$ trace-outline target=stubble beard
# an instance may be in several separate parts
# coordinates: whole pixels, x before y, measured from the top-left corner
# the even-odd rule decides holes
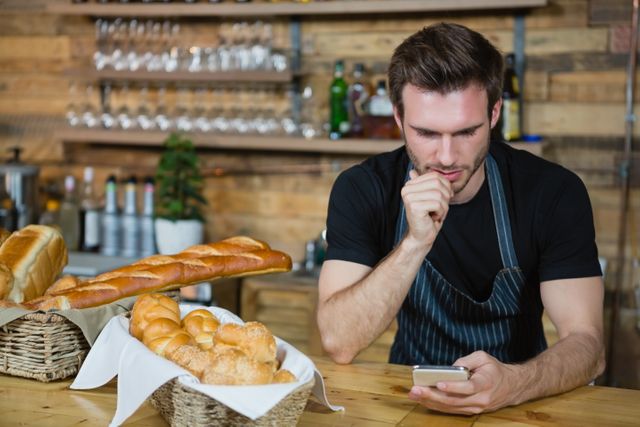
[[[473,163],[471,167],[461,165],[457,165],[446,167],[439,165],[422,165],[415,154],[411,149],[407,143],[404,131],[402,135],[404,141],[406,150],[416,172],[421,176],[434,168],[442,171],[455,170],[459,170],[470,171],[470,173],[464,175],[464,181],[456,182],[452,183],[452,189],[456,194],[462,191],[467,185],[471,179],[482,165],[488,154],[490,141],[488,137],[483,148],[474,159]]]

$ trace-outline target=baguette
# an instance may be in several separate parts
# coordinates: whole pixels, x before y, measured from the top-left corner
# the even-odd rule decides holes
[[[243,236],[226,239],[216,243],[194,246],[174,255],[157,255],[145,258],[133,264],[99,275],[92,279],[80,283],[75,287],[31,300],[24,304],[26,308],[43,310],[80,308],[91,307],[109,303],[122,298],[152,292],[162,292],[190,285],[225,277],[234,277],[287,271],[291,269],[291,258],[282,252],[273,250],[265,243]]]
[[[60,232],[51,227],[40,225],[29,225],[11,234],[0,246],[0,299],[7,299],[16,303],[21,303],[41,296],[62,271],[67,262],[67,250]]]

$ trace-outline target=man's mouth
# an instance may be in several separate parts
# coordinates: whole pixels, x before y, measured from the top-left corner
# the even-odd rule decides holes
[[[446,179],[451,182],[453,182],[460,178],[463,172],[463,170],[452,170],[454,171],[448,170],[443,170],[433,169],[433,170],[441,175]]]

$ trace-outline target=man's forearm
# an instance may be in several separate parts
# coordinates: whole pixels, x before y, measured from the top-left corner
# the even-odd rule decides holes
[[[599,332],[577,332],[570,334],[533,359],[521,365],[514,365],[515,373],[519,378],[514,379],[522,385],[514,397],[512,404],[518,404],[533,399],[552,395],[571,390],[579,386],[586,385],[596,377],[603,372],[605,364],[603,342]]]
[[[351,286],[335,294],[325,302],[321,302],[318,312],[318,319],[324,346],[334,360],[340,363],[349,363],[361,350],[365,348],[386,329],[397,313],[429,248],[423,248],[405,238],[397,247],[364,278]]]

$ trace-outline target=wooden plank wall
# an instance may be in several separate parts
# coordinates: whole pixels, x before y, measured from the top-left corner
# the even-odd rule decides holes
[[[588,186],[593,201],[600,253],[613,261],[618,227],[618,194],[615,171],[624,132],[624,96],[630,20],[630,2],[625,0],[550,0],[548,6],[526,14],[525,132],[542,134],[547,142],[546,156],[578,172]],[[13,0],[0,4],[0,150],[18,144],[23,147],[25,160],[43,165],[42,179],[60,183],[63,173],[73,173],[79,178],[84,165],[96,165],[100,183],[110,172],[124,178],[133,173],[140,177],[153,172],[158,150],[127,147],[65,147],[53,138],[53,130],[62,124],[68,100],[68,78],[62,73],[66,69],[89,64],[94,47],[94,28],[91,18],[48,15],[42,11],[47,0],[24,2]],[[230,152],[203,152],[203,163],[207,169],[224,168],[227,175],[207,177],[207,197],[209,201],[207,236],[212,240],[238,233],[246,233],[265,239],[299,259],[302,255],[305,240],[315,237],[323,229],[329,190],[337,172],[362,159],[354,156],[308,155]],[[408,35],[425,25],[443,20],[458,22],[480,31],[505,52],[512,51],[514,15],[508,11],[346,17],[303,17],[301,26],[304,70],[309,74],[302,83],[314,87],[317,115],[327,117],[327,91],[334,59],[344,58],[349,73],[354,62],[365,62],[371,82],[384,77],[387,61],[394,47]],[[186,19],[181,23],[184,44],[215,44],[216,33],[223,21],[215,19]],[[637,225],[640,221],[638,189],[634,187],[631,214],[634,233],[627,254],[637,256]],[[273,20],[276,46],[289,46],[287,19]],[[303,164],[311,169],[320,167],[324,172],[295,172]],[[278,165],[292,165],[290,173]],[[640,136],[640,127],[636,126],[635,133]]]

